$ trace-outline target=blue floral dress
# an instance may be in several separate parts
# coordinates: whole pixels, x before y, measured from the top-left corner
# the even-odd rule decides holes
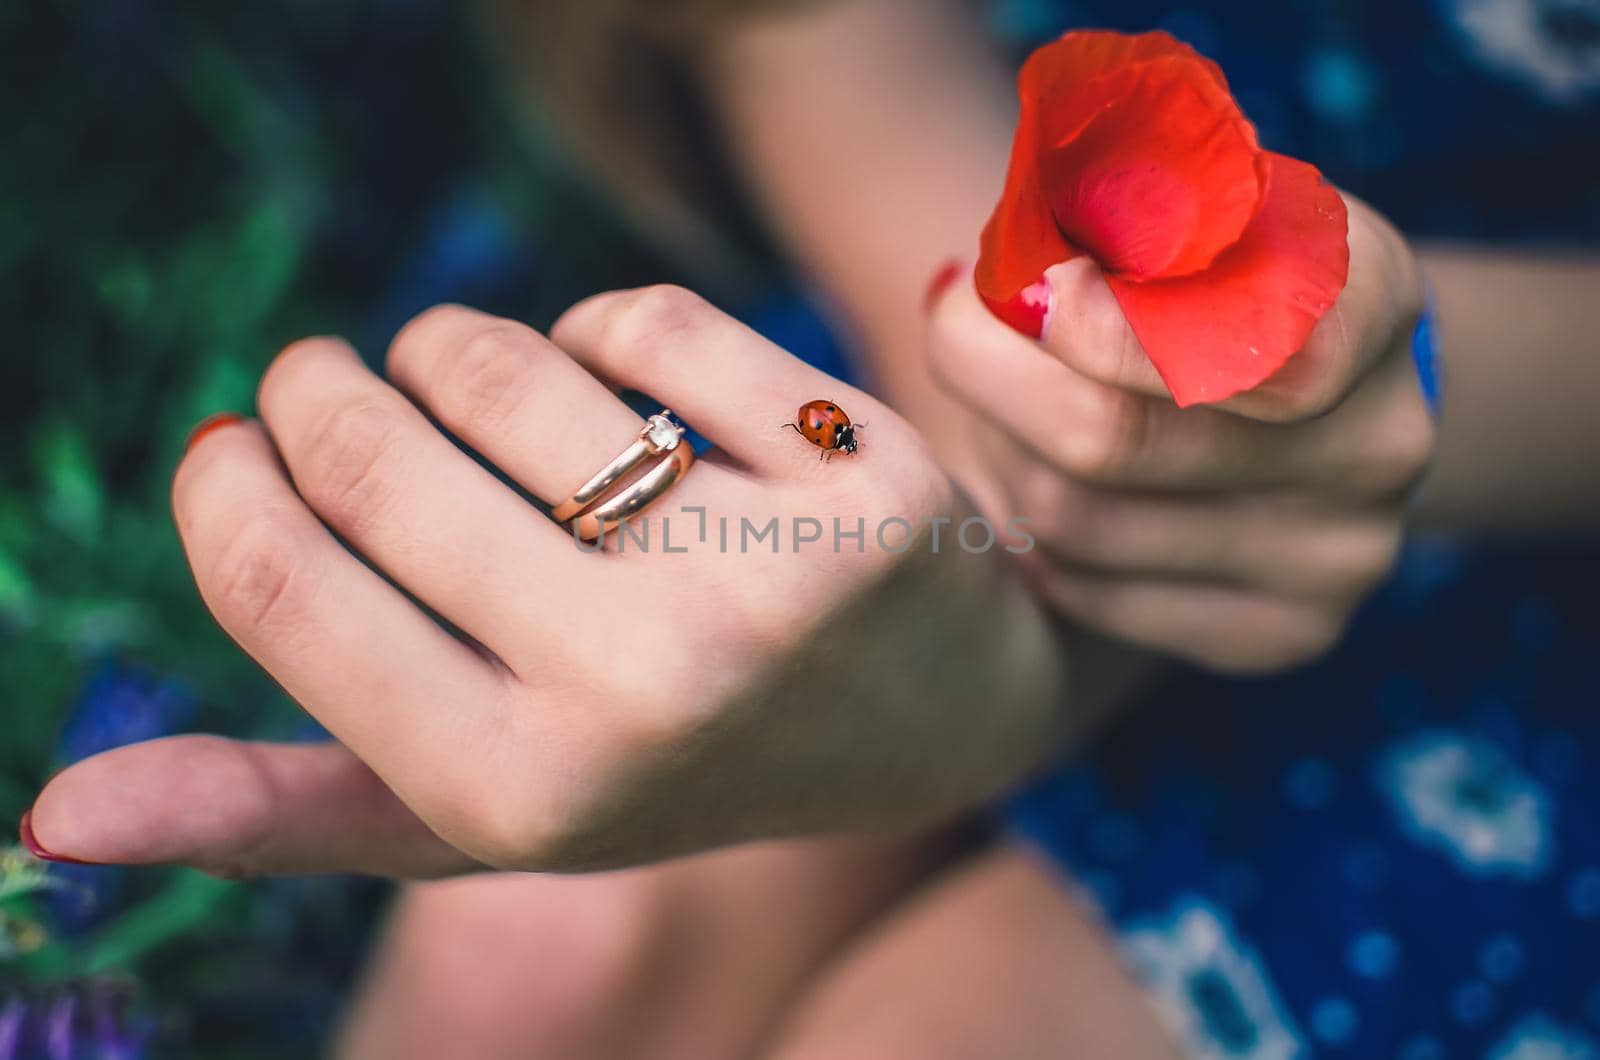
[[[1325,662],[1281,679],[1225,680],[1184,672],[1105,732],[1085,755],[1027,787],[1006,811],[1014,831],[1049,854],[1098,906],[1167,1023],[1193,1056],[1206,1060],[1358,1057],[1364,1060],[1600,1060],[1600,612],[1593,597],[1600,546],[1585,544],[1516,554],[1422,541],[1409,549],[1394,580],[1360,615],[1346,644]],[[1372,201],[1411,234],[1593,245],[1600,233],[1600,11],[1594,0],[1441,0],[1437,3],[1327,0],[1189,7],[1130,0],[1111,5],[1001,0],[994,17],[1023,46],[1072,26],[1165,27],[1220,61],[1268,146],[1313,160],[1338,183]]]

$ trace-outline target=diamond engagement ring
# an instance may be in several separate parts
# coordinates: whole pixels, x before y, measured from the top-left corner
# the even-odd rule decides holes
[[[641,427],[635,440],[615,458],[586,482],[569,498],[552,509],[552,517],[562,524],[574,524],[575,535],[584,540],[592,540],[601,534],[606,526],[638,513],[660,496],[688,471],[694,460],[693,448],[683,440],[684,428],[673,420],[671,410],[663,410],[650,417]],[[609,495],[611,490],[654,458],[660,458],[635,479]]]

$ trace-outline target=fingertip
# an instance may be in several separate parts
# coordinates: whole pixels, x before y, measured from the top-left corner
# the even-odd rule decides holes
[[[350,343],[336,336],[308,336],[290,343],[279,351],[266,368],[257,384],[256,407],[267,424],[275,420],[275,408],[283,398],[286,404],[293,404],[296,395],[307,389],[318,387],[330,380],[330,371],[356,366],[359,371],[368,371],[359,353]]]
[[[93,864],[137,865],[196,862],[196,854],[242,834],[248,841],[247,816],[239,813],[241,799],[248,799],[251,779],[228,752],[227,741],[205,736],[179,736],[113,749],[75,763],[53,778],[39,795],[27,818],[34,841],[57,859]]]
[[[574,303],[561,313],[551,325],[547,333],[553,343],[564,348],[582,342],[585,331],[589,328],[591,318],[604,320],[607,309],[614,303],[626,304],[640,292],[650,288],[637,288],[602,291],[585,297]]]
[[[47,862],[80,865],[94,865],[99,863],[59,853],[49,848],[38,838],[32,822],[34,810],[31,808],[22,815],[18,825],[18,836],[20,844],[36,859]]]
[[[209,461],[217,448],[216,441],[227,437],[237,427],[255,423],[251,418],[231,412],[223,412],[206,417],[192,429],[186,441],[183,453],[173,470],[170,497],[173,506],[176,511],[180,482],[191,474],[191,469],[200,463]]]
[[[261,459],[276,460],[260,421],[249,417],[238,417],[221,426],[203,445],[191,446],[174,470],[169,486],[169,506],[181,535],[196,512],[205,510],[204,503],[197,503],[197,489],[203,491],[210,487],[205,484],[229,481],[229,468],[237,468],[240,460]]]
[[[1144,350],[1099,267],[1088,257],[1078,257],[1049,268],[1041,281],[1048,287],[1048,306],[1039,343],[1056,358],[1082,376],[1107,386],[1152,396],[1168,396],[1170,392]]]
[[[221,429],[244,420],[241,414],[224,411],[207,416],[193,427],[187,437],[184,450],[186,454],[194,449],[203,438]]]
[[[23,846],[41,860],[60,863],[96,865],[119,863],[122,859],[102,841],[103,835],[98,825],[99,812],[92,799],[82,799],[75,767],[69,767],[46,784],[19,823],[19,838]]]

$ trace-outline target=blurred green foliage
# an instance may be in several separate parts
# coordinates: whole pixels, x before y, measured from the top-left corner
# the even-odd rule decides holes
[[[310,737],[316,730],[209,620],[194,591],[167,512],[167,485],[190,425],[217,409],[251,410],[256,379],[277,348],[304,333],[343,333],[376,362],[392,330],[427,303],[459,299],[538,322],[589,289],[662,277],[664,272],[546,151],[459,5],[288,0],[240,5],[26,0],[0,5],[0,309],[5,377],[0,405],[0,817],[15,821],[54,768],[101,746],[187,726],[245,736]],[[35,1036],[49,1019],[78,1023],[113,983],[123,1045],[161,1056],[309,1056],[326,1033],[382,892],[373,885],[330,879],[231,884],[181,870],[48,869],[15,850],[0,852],[0,1057],[12,1024]],[[546,268],[542,247],[561,247],[560,268]]]

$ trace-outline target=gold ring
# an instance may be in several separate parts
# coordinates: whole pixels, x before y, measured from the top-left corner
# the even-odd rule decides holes
[[[582,541],[592,542],[600,538],[611,527],[641,512],[667,492],[689,470],[695,459],[692,447],[686,443],[673,447],[666,456],[634,481],[611,497],[583,512],[570,522],[574,535]]]
[[[671,410],[664,409],[650,418],[642,425],[635,441],[578,489],[574,494],[551,510],[551,517],[560,523],[565,523],[599,500],[608,488],[625,477],[650,457],[679,449],[684,429],[673,421]]]

